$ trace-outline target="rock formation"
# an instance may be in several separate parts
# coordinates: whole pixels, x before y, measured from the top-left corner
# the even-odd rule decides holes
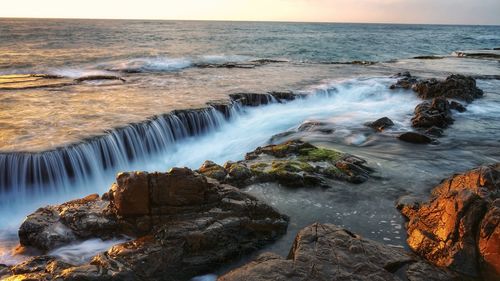
[[[89,263],[81,265],[71,265],[47,256],[38,256],[1,272],[14,280],[22,279],[39,280],[187,280],[196,275],[210,272],[219,266],[247,252],[252,251],[277,238],[286,232],[288,218],[251,196],[241,192],[235,188],[205,177],[186,168],[175,168],[167,173],[153,173],[137,172],[120,174],[110,192],[101,198],[95,195],[60,205],[41,208],[27,218],[21,227],[19,233],[22,245],[36,247],[43,251],[81,239],[92,237],[107,238],[121,234],[134,237],[128,242],[116,245],[105,252],[94,256]]]
[[[433,189],[432,193],[433,197],[429,202],[421,204],[417,203],[403,204],[399,206],[403,214],[408,220],[407,227],[408,237],[407,241],[412,250],[436,265],[446,267],[472,277],[481,277],[486,280],[500,280],[500,163],[492,165],[480,167],[447,179]]]
[[[328,180],[341,180],[353,183],[362,183],[368,179],[373,170],[365,165],[366,161],[355,156],[328,149],[316,147],[308,143],[296,140],[292,140],[281,144],[260,147],[246,155],[245,160],[234,162],[228,162],[221,166],[209,161],[205,162],[198,171],[205,175],[226,183],[241,187],[256,183],[269,182],[277,182],[285,186],[293,187],[316,186],[328,186]]]
[[[287,259],[271,253],[265,253],[249,263],[222,276],[217,281],[265,281],[339,280],[373,281],[408,280],[416,281],[420,280],[439,281],[461,280],[457,275],[445,269],[438,268],[408,253],[401,249],[388,246],[363,238],[337,226],[330,224],[322,224],[316,223],[301,230],[296,237]]]

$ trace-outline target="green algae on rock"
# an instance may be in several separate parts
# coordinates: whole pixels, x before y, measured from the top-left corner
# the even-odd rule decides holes
[[[329,149],[317,147],[309,143],[296,140],[293,140],[279,144],[260,147],[246,154],[245,160],[237,162],[228,162],[221,166],[209,161],[205,162],[198,171],[208,177],[240,187],[263,182],[277,182],[285,186],[292,187],[317,186],[329,187],[331,180],[340,180],[355,183],[362,183],[368,179],[373,170],[365,165],[366,161],[355,156]]]

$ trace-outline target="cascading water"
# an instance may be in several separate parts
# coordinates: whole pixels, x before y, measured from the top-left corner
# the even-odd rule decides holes
[[[390,115],[400,129],[409,126],[409,115],[419,99],[411,94],[388,90],[388,86],[395,80],[384,78],[372,78],[330,83],[317,87],[306,89],[307,97],[285,103],[273,102],[282,100],[278,95],[266,97],[258,102],[269,105],[254,107],[241,107],[237,105],[256,105],[256,97],[238,98],[230,107],[226,107],[227,112],[217,105],[202,110],[184,111],[175,111],[140,124],[135,124],[111,131],[108,135],[92,139],[66,148],[33,155],[27,154],[4,154],[0,160],[1,174],[9,176],[9,180],[2,178],[2,190],[0,211],[11,214],[11,218],[0,218],[1,230],[7,234],[0,234],[0,242],[7,237],[7,245],[15,244],[12,238],[23,217],[37,208],[46,204],[59,203],[96,192],[101,193],[108,189],[118,171],[129,170],[164,171],[173,166],[185,166],[195,169],[206,160],[211,160],[221,164],[225,161],[242,159],[245,153],[269,142],[270,137],[278,133],[295,128],[306,119],[327,120],[336,124],[336,131],[349,137],[358,133],[355,128],[362,127],[364,122],[372,120],[376,115]]]

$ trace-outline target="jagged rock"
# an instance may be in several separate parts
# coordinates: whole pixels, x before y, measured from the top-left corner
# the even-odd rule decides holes
[[[483,96],[483,91],[476,86],[476,82],[474,78],[462,75],[456,74],[447,77],[443,82],[436,79],[431,79],[417,82],[412,87],[413,90],[418,93],[419,97],[426,99],[430,99],[438,97],[442,97],[463,100],[467,102],[471,102],[475,99],[479,98]]]
[[[480,268],[485,279],[494,280],[500,276],[500,198],[494,201],[490,206],[480,225],[480,232],[478,245],[480,256]]]
[[[398,140],[399,139],[406,142],[418,144],[428,144],[433,142],[433,139],[423,134],[422,134],[415,132],[407,132],[398,136]]]
[[[38,280],[187,280],[194,276],[212,271],[217,267],[243,254],[256,249],[286,233],[288,218],[251,196],[241,192],[234,187],[223,184],[185,168],[175,168],[167,173],[147,173],[143,172],[121,173],[108,194],[102,198],[95,196],[47,208],[57,214],[47,217],[40,217],[43,212],[39,211],[27,218],[27,223],[36,222],[38,227],[27,228],[32,231],[24,237],[24,243],[34,246],[39,245],[40,236],[49,241],[54,238],[43,233],[60,226],[71,230],[78,239],[80,233],[91,233],[93,237],[101,237],[108,234],[110,223],[100,224],[85,223],[90,217],[101,216],[113,219],[114,223],[112,231],[118,235],[123,234],[135,237],[128,242],[116,245],[105,252],[97,255],[88,263],[82,265],[54,264],[55,259],[41,256],[22,264],[8,268],[11,279],[31,278]],[[72,241],[62,241],[56,236],[58,245]]]
[[[417,78],[413,76],[408,72],[402,72],[404,73],[400,73],[396,74],[396,77],[400,77],[394,85],[393,83],[390,87],[390,89],[411,89],[413,85],[417,83],[418,82]]]
[[[438,268],[400,249],[391,247],[363,238],[337,226],[330,224],[322,224],[316,223],[301,230],[297,235],[287,258],[270,253],[264,253],[249,263],[231,271],[219,277],[217,281],[262,281],[271,280],[275,281],[312,280],[346,280],[369,281],[378,280],[382,281],[397,280],[441,280],[445,281],[460,280],[457,275],[447,270]]]
[[[81,199],[70,201],[61,205],[40,208],[32,214],[27,217],[20,227],[19,234],[20,244],[23,246],[31,246],[46,251],[77,240],[95,237],[110,238],[116,234],[118,225],[115,218],[106,212],[109,202],[104,200],[101,200],[97,194],[93,194]]]
[[[374,129],[381,132],[390,127],[394,126],[394,124],[392,120],[387,117],[383,117],[379,119],[378,119],[375,121],[366,123],[365,125]]]
[[[415,115],[412,119],[412,126],[416,128],[429,128],[434,126],[441,128],[445,128],[452,124],[454,121],[451,114],[449,102],[443,97],[433,98],[432,102],[426,101],[416,106],[414,113]]]
[[[432,193],[433,197],[429,202],[420,204],[412,204],[400,207],[403,214],[408,220],[407,227],[408,237],[407,241],[412,250],[437,265],[447,267],[463,274],[476,278],[480,276],[486,280],[499,280],[500,259],[499,214],[498,203],[500,196],[500,163],[488,166],[483,166],[465,173],[456,175],[444,181],[433,189]]]
[[[292,140],[281,144],[259,147],[255,150],[246,154],[245,160],[234,162],[229,162],[224,165],[225,178],[218,180],[240,187],[244,187],[252,184],[266,182],[276,182],[289,187],[322,186],[327,187],[330,180],[341,180],[353,183],[361,183],[367,181],[373,170],[365,165],[366,161],[357,157],[332,150],[316,147],[308,143],[296,140]],[[201,168],[197,171],[210,177],[212,173]]]
[[[216,179],[220,181],[224,180],[224,179],[227,175],[226,169],[223,167],[211,161],[207,160],[202,165],[198,170],[201,173],[208,177]]]

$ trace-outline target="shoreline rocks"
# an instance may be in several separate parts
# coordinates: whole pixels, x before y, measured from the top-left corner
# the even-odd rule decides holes
[[[276,182],[288,187],[328,186],[328,180],[339,180],[354,183],[361,183],[367,181],[373,170],[365,165],[366,161],[355,156],[323,148],[319,148],[308,143],[297,140],[292,140],[281,144],[264,146],[246,154],[245,160],[234,162],[228,162],[221,166],[209,161],[205,162],[197,171],[202,174],[239,187],[244,187],[255,183]]]
[[[386,281],[393,280],[430,280],[437,281],[464,280],[457,275],[448,270],[436,267],[401,249],[388,246],[363,238],[347,230],[331,224],[324,224],[316,223],[303,229],[298,233],[287,258],[270,253],[262,254],[254,260],[219,277],[218,281],[233,281],[300,280],[354,280],[365,281],[382,280]]]
[[[431,99],[441,97],[451,99],[463,100],[469,103],[478,98],[481,98],[484,94],[482,90],[477,87],[475,79],[471,77],[458,74],[453,74],[449,76],[444,80],[440,80],[433,78],[432,79],[420,80],[413,76],[408,71],[403,73],[399,73],[396,77],[400,77],[396,83],[390,86],[390,89],[412,89],[421,99]]]
[[[166,173],[153,173],[137,172],[120,174],[108,194],[100,198],[96,195],[59,205],[42,208],[27,218],[20,231],[22,245],[37,247],[45,252],[53,247],[70,243],[84,237],[98,237],[104,239],[111,235],[126,235],[136,237],[128,242],[116,245],[105,252],[94,256],[90,262],[82,265],[74,265],[62,263],[54,258],[45,256],[37,256],[23,263],[9,268],[10,278],[78,280],[187,280],[199,274],[207,273],[241,255],[259,248],[283,235],[287,230],[288,218],[252,196],[242,192],[236,188],[216,181],[185,168],[174,168]],[[65,239],[51,235],[63,226],[71,234]],[[48,242],[54,237],[57,243]]]
[[[482,277],[486,280],[499,280],[500,274],[500,163],[487,166],[483,166],[449,178],[434,188],[432,192],[433,197],[429,202],[421,203],[400,204],[399,209],[408,220],[406,227],[408,235],[407,241],[411,249],[436,265],[446,267],[471,277],[476,278]]]

